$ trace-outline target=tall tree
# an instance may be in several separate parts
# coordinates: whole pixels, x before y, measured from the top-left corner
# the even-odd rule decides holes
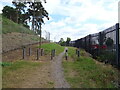
[[[25,11],[26,6],[24,2],[21,2],[21,0],[13,0],[12,2],[15,7],[15,8],[17,12],[16,14],[17,14],[16,22],[19,23],[23,23],[24,21],[23,20],[25,19],[22,18],[22,14],[26,12]]]
[[[9,6],[5,6],[2,11],[3,12],[2,15],[11,20],[15,22],[17,17],[16,18],[16,14],[17,12],[15,8],[14,10],[14,8]]]
[[[71,40],[71,38],[67,37],[66,44],[68,47]]]
[[[32,22],[32,28],[34,31],[40,35],[40,44],[39,42],[41,48],[41,34],[42,30],[41,32],[41,26],[44,22],[43,18],[46,17],[49,21],[48,13],[44,8],[42,4],[41,0],[34,0],[34,2],[26,2],[29,4],[28,13]],[[46,0],[44,0],[45,2],[46,4]]]

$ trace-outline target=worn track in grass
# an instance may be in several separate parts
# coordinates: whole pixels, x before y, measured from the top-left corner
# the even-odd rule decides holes
[[[51,74],[52,72],[52,77],[55,83],[55,88],[70,88],[70,86],[67,82],[64,77],[64,74],[62,66],[62,62],[65,51],[60,54],[58,55],[60,56],[55,57],[52,62],[51,67],[51,71],[52,69]],[[66,47],[65,50],[67,49]]]

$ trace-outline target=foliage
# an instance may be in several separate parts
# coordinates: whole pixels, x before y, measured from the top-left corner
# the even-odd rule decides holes
[[[109,38],[107,38],[106,43],[106,44],[108,47],[112,47],[113,45],[113,39]]]
[[[59,42],[59,43],[61,46],[65,46],[66,44],[66,43],[62,37]]]
[[[2,9],[3,14],[2,15],[7,18],[15,22],[16,20],[16,13],[17,13],[16,9],[13,9],[15,8],[8,6],[3,7],[3,11]]]
[[[100,34],[98,38],[99,44],[101,47],[103,45],[106,39],[106,35],[105,32],[100,32]]]
[[[66,45],[69,46],[71,40],[72,39],[68,37],[67,36]]]

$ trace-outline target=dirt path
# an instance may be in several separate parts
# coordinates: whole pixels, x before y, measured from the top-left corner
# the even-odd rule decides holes
[[[64,59],[62,59],[64,55],[65,51],[60,54],[58,55],[60,56],[55,57],[53,61],[52,60],[51,69],[52,69],[51,74],[52,72],[52,77],[55,83],[55,88],[70,88],[70,86],[65,79],[64,76],[62,65],[62,60]],[[66,47],[65,50],[67,49]]]

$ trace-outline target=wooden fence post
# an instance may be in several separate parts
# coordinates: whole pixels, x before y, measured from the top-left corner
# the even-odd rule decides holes
[[[43,49],[41,47],[41,56],[43,56]]]
[[[29,48],[29,56],[31,56],[31,48]]]
[[[55,57],[56,51],[54,48],[53,53],[53,57]]]
[[[25,59],[26,55],[26,49],[27,48],[23,47],[23,59]]]
[[[51,61],[53,58],[53,50],[51,50]]]
[[[39,49],[37,49],[37,60],[39,60]]]

